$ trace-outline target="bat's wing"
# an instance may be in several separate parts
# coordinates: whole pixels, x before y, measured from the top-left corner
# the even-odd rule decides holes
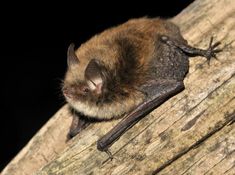
[[[178,93],[184,89],[184,85],[183,82],[179,82],[174,80],[152,80],[148,82],[140,89],[143,90],[147,95],[147,96],[146,100],[129,113],[125,118],[121,121],[105,135],[101,138],[98,141],[97,146],[98,150],[107,152],[110,156],[111,155],[109,151],[108,153],[108,148],[123,134],[146,115],[169,98],[173,96]]]

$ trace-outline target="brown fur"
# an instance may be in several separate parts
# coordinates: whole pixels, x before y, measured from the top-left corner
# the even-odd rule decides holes
[[[185,42],[181,36],[178,28],[170,22],[156,18],[151,19],[147,18],[142,18],[138,19],[132,19],[121,25],[109,29],[93,37],[85,43],[80,46],[76,51],[76,55],[80,63],[69,66],[64,83],[64,89],[66,89],[65,97],[69,104],[76,110],[87,116],[102,119],[108,119],[120,117],[135,107],[143,101],[145,97],[144,93],[138,90],[147,80],[153,76],[150,71],[152,71],[152,64],[158,62],[161,58],[158,56],[161,52],[161,46],[158,45],[160,35],[166,35],[174,39]],[[85,72],[89,63],[93,59],[97,60],[97,65],[99,65],[100,74],[99,76],[103,79],[102,94],[96,93],[99,91],[94,91],[84,92],[84,88],[88,88]],[[158,74],[156,78],[162,78],[160,72]],[[167,76],[169,69],[167,73],[162,74],[162,76]],[[96,81],[100,81],[98,77]]]

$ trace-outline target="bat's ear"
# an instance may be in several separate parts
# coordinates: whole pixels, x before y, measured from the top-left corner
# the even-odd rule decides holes
[[[92,59],[88,64],[85,71],[85,78],[90,89],[90,90],[94,92],[98,95],[100,95],[102,93],[102,89],[103,89],[106,83],[105,72],[106,71],[104,67],[98,60],[94,59]]]
[[[71,43],[68,48],[67,53],[67,63],[68,67],[72,67],[71,66],[79,63],[79,60],[76,55],[74,49],[75,46],[74,43]]]

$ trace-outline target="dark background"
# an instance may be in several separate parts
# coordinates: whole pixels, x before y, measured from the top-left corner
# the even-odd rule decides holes
[[[1,69],[0,79],[1,81],[1,91],[0,134],[0,171],[17,153],[52,115],[65,103],[60,91],[60,83],[66,70],[66,53],[68,45],[73,41],[78,46],[95,34],[102,31],[107,28],[124,22],[131,18],[146,16],[152,17],[159,16],[167,18],[173,17],[194,0],[172,0],[156,1],[156,2],[150,3],[145,1],[138,3],[129,4],[119,1],[115,2],[111,1],[105,4],[94,4],[93,0],[86,4],[62,3],[58,2],[51,4],[34,2],[22,4],[9,1],[9,4],[1,5],[0,35],[1,47],[0,57]]]

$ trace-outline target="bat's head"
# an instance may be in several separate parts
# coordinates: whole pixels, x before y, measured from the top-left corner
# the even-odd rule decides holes
[[[139,103],[141,99],[136,98],[135,93],[131,94],[131,93],[120,86],[117,82],[118,77],[113,74],[117,71],[112,71],[103,63],[101,59],[91,58],[83,58],[81,61],[77,56],[74,50],[74,45],[69,45],[67,59],[68,69],[65,78],[62,90],[67,102],[68,102],[71,107],[87,116],[96,118],[105,119],[109,119],[117,117],[122,115],[129,110],[138,103]]]

